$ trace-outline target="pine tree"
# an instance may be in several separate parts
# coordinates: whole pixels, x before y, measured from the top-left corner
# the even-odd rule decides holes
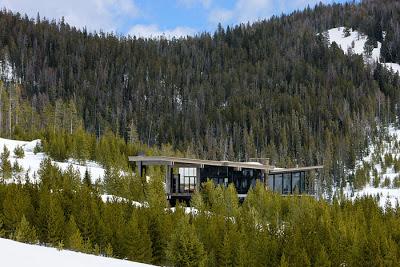
[[[91,182],[91,177],[89,172],[87,168],[85,171],[85,172],[83,180],[83,182],[86,186],[91,187],[92,183]]]
[[[280,267],[289,267],[289,264],[287,259],[285,255],[283,254],[281,258],[280,265]]]
[[[52,196],[50,200],[48,219],[47,224],[48,224],[47,228],[48,232],[48,240],[51,244],[56,245],[63,240],[64,230],[64,212],[61,206],[57,196]]]
[[[113,249],[110,243],[108,243],[105,249],[105,256],[108,257],[113,257]]]
[[[133,214],[132,215],[127,225],[124,237],[124,243],[125,251],[126,255],[129,260],[141,262],[150,263],[152,258],[151,241],[149,233],[148,235],[147,225],[144,225],[144,219],[142,223],[138,223],[137,215]]]
[[[324,248],[322,247],[316,258],[315,262],[315,266],[326,267],[330,267],[331,265],[331,261],[330,263],[329,257],[326,252]]]
[[[22,242],[28,243],[32,244],[37,243],[38,239],[36,233],[35,227],[32,227],[28,221],[26,219],[23,215],[21,221],[16,230],[15,237],[17,241]]]
[[[3,151],[0,155],[0,169],[2,177],[3,180],[7,180],[11,178],[12,176],[12,166],[10,160],[9,161],[10,152],[6,146],[4,144]]]
[[[20,159],[24,158],[24,151],[22,147],[23,146],[16,146],[15,150],[14,148],[14,153],[17,158]]]
[[[149,206],[146,211],[148,215],[149,228],[149,233],[151,238],[152,248],[153,264],[159,265],[165,262],[165,249],[167,245],[168,238],[170,234],[168,229],[169,225],[168,217],[166,216],[164,211],[168,206],[165,196],[165,192],[163,186],[162,179],[158,176],[153,176],[151,181],[149,183],[147,193],[147,198]]]
[[[5,236],[4,221],[3,216],[0,212],[0,238],[6,237]]]
[[[80,249],[82,244],[83,246],[83,240],[81,237],[81,241],[82,241],[79,245],[79,242],[76,242],[77,236],[73,236],[76,235],[79,231],[79,230],[75,221],[75,219],[73,215],[71,215],[65,227],[65,247],[68,248],[72,248],[72,246],[79,247]],[[72,241],[75,244],[71,244]],[[78,246],[75,245],[78,243]]]
[[[80,229],[76,229],[76,231],[70,236],[68,240],[69,248],[75,251],[85,252],[85,243],[83,239],[79,230]]]
[[[174,266],[205,266],[206,260],[206,256],[203,245],[199,240],[196,234],[195,228],[189,223],[188,219],[185,215],[177,224],[167,248],[167,258],[170,264]]]

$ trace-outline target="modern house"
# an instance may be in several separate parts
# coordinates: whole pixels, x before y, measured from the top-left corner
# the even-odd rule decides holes
[[[318,172],[324,166],[319,166],[288,168],[278,168],[269,164],[269,160],[264,158],[255,158],[248,162],[219,161],[184,158],[157,156],[131,156],[128,160],[135,164],[141,177],[145,174],[147,166],[165,166],[165,171],[166,175],[165,179],[166,193],[169,200],[174,203],[177,200],[190,200],[191,196],[195,191],[200,189],[200,185],[208,179],[212,180],[216,184],[226,186],[231,183],[235,185],[239,198],[245,198],[249,189],[256,184],[256,181],[260,181],[269,189],[284,195],[296,194],[301,195],[315,195],[316,183],[315,183]]]

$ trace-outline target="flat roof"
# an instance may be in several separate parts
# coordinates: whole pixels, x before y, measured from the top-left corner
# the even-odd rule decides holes
[[[240,168],[256,169],[261,170],[269,171],[269,173],[282,173],[298,171],[306,171],[318,169],[322,169],[323,166],[297,167],[299,168],[276,168],[271,165],[264,165],[260,163],[256,162],[242,162],[224,161],[208,160],[185,158],[176,157],[158,156],[130,156],[128,161],[135,162],[142,162],[143,165],[157,165],[180,166],[195,166],[204,167],[204,165],[213,166]]]

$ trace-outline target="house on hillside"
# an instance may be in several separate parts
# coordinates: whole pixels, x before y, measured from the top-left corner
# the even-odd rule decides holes
[[[319,166],[288,168],[278,168],[269,164],[269,160],[265,158],[259,158],[251,159],[251,162],[242,162],[220,161],[158,156],[130,156],[129,161],[137,166],[138,173],[140,176],[144,175],[148,166],[165,166],[165,182],[167,198],[172,204],[177,201],[189,200],[195,191],[200,189],[200,185],[208,179],[212,180],[216,184],[226,186],[231,183],[235,185],[239,198],[245,198],[249,189],[255,185],[257,181],[261,182],[269,189],[284,195],[316,195],[316,178],[323,166]]]

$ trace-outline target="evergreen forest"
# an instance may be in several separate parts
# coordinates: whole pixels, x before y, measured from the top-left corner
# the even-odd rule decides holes
[[[46,126],[53,127],[53,132],[72,132],[79,127],[99,138],[111,132],[129,142],[139,142],[150,147],[168,146],[188,156],[210,159],[245,160],[251,157],[269,157],[278,166],[310,165],[325,164],[324,185],[341,187],[348,179],[346,170],[354,170],[354,161],[365,154],[370,137],[378,135],[378,125],[397,122],[399,95],[399,77],[381,66],[365,65],[360,55],[347,56],[335,45],[329,46],[324,31],[334,27],[343,26],[356,29],[368,35],[371,44],[382,42],[382,62],[400,62],[400,2],[393,0],[370,0],[356,3],[322,5],[250,24],[220,27],[213,33],[199,33],[195,36],[177,39],[146,39],[101,32],[90,32],[69,26],[63,19],[49,21],[39,15],[35,19],[5,10],[0,11],[0,58],[2,70],[12,69],[12,76],[0,90],[0,135],[9,137],[43,130]],[[21,99],[26,105],[19,105]]]
[[[43,161],[34,181],[10,163],[7,149],[0,148],[0,236],[23,242],[165,266],[397,266],[400,261],[400,205],[380,207],[377,199],[366,197],[352,201],[333,191],[348,184],[357,189],[366,184],[371,165],[356,171],[356,161],[367,155],[370,143],[387,139],[387,124],[399,126],[400,77],[378,63],[366,64],[361,55],[346,54],[334,42],[331,46],[324,31],[339,26],[355,29],[367,35],[372,46],[382,42],[381,62],[400,62],[400,2],[395,0],[365,0],[360,2],[317,6],[256,22],[218,28],[212,33],[205,32],[183,38],[163,38],[147,39],[102,32],[90,32],[70,26],[63,20],[49,20],[38,15],[35,19],[3,9],[0,13],[0,137],[22,140],[41,139],[41,145],[35,148],[35,153],[44,152],[52,159],[62,161],[73,158],[80,162],[96,161],[106,169],[104,179],[94,181],[88,172],[83,179],[72,167],[62,171],[48,159]],[[139,177],[128,163],[128,156],[139,154],[181,156],[209,159],[245,161],[252,157],[268,157],[277,166],[286,167],[324,164],[325,168],[319,177],[326,200],[304,196],[284,197],[268,191],[260,184],[251,189],[243,203],[239,203],[234,186],[222,187],[209,182],[203,184],[201,192],[196,192],[187,209],[183,203],[171,208],[166,199],[163,182],[163,169],[155,167],[148,170],[151,178]],[[400,168],[400,160],[385,155],[385,164]],[[115,195],[106,202],[100,197],[105,194]],[[23,150],[17,148],[14,155],[23,158]],[[12,176],[16,182],[5,183]]]

